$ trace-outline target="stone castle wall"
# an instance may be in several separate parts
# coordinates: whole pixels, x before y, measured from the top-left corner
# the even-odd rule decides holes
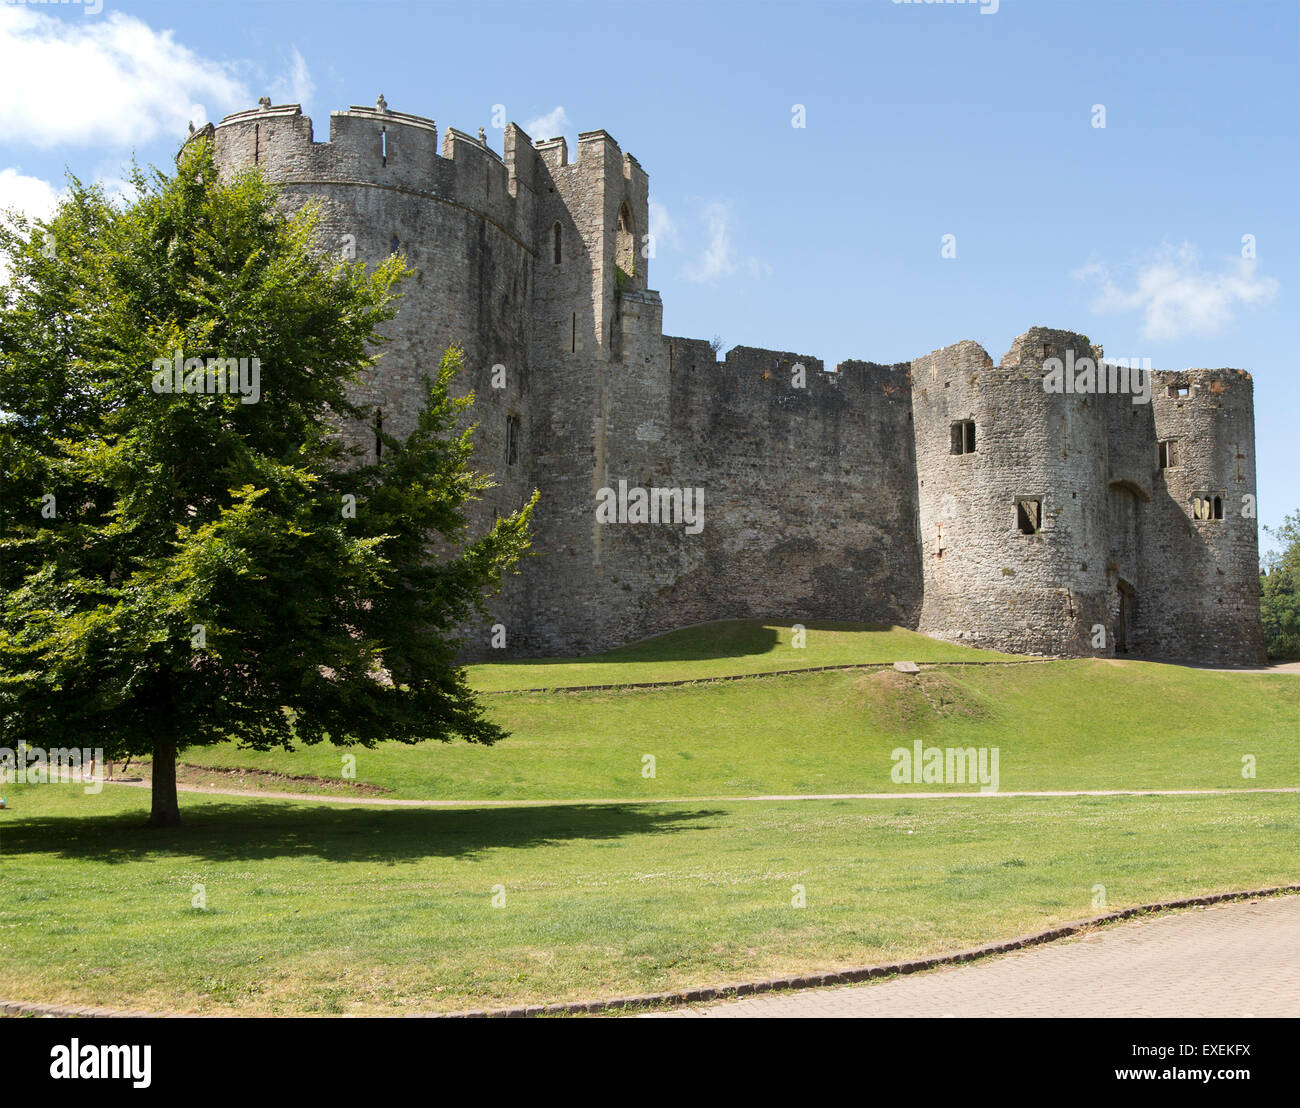
[[[473,513],[478,528],[540,491],[533,556],[507,584],[486,627],[468,629],[468,657],[581,653],[707,620],[742,617],[903,624],[945,639],[1019,652],[1109,655],[1123,649],[1156,657],[1251,663],[1260,658],[1256,520],[1241,510],[1254,487],[1253,405],[1249,375],[1233,370],[1157,374],[1151,403],[1134,405],[1128,395],[1056,395],[1043,390],[1043,363],[1052,356],[1101,357],[1085,336],[1038,327],[1019,337],[997,365],[977,343],[962,342],[900,366],[847,361],[830,374],[811,356],[737,346],[720,363],[708,342],[663,336],[660,296],[649,288],[648,176],[604,131],[583,132],[573,161],[563,138],[534,141],[511,123],[499,157],[485,142],[449,128],[439,150],[434,122],[376,106],[332,113],[329,143],[314,142],[311,122],[294,106],[240,112],[210,129],[223,173],[257,166],[282,187],[286,205],[319,204],[324,248],[351,243],[364,261],[401,251],[415,271],[379,362],[357,390],[358,400],[383,408],[385,430],[400,437],[414,425],[421,380],[452,341],[466,348],[478,461],[499,482]],[[622,481],[628,488],[703,489],[703,529],[691,534],[683,523],[601,523],[596,499]],[[1194,519],[1194,495],[1221,496],[1224,518]],[[974,423],[974,450],[956,449],[953,424]],[[1038,526],[1023,534],[1017,502],[1038,504]],[[1177,465],[1160,469],[1158,442],[1175,439]],[[373,427],[352,427],[347,434],[373,452]],[[490,650],[490,626],[506,626],[505,650]],[[493,388],[492,366],[504,366],[506,388]]]

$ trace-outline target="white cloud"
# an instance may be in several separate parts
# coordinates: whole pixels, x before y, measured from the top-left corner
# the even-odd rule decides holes
[[[14,168],[0,169],[0,209],[16,209],[33,218],[42,219],[48,218],[56,208],[60,193],[48,182],[42,179],[24,175]]]
[[[742,271],[755,278],[771,274],[772,270],[768,264],[752,257],[738,257],[731,232],[731,211],[729,205],[721,201],[714,201],[704,206],[703,217],[707,230],[707,242],[697,258],[683,266],[682,277],[691,282],[712,284],[722,277],[730,276]]]
[[[536,141],[562,136],[570,126],[570,122],[563,106],[558,106],[550,112],[528,121],[524,126],[525,132]]]
[[[44,219],[52,215],[59,201],[59,192],[45,180],[23,175],[13,168],[0,169],[0,217],[10,209],[14,209],[33,219]],[[8,281],[9,271],[4,255],[0,253],[0,285]]]
[[[665,206],[657,200],[651,199],[649,203],[649,231],[657,246],[662,245],[677,246],[680,241],[679,233],[675,222]]]
[[[315,93],[316,87],[304,58],[297,48],[293,46],[290,72],[288,76],[277,78],[271,85],[271,96],[276,103],[295,103],[307,106]]]
[[[67,194],[67,188],[57,188],[45,179],[23,175],[17,168],[0,169],[0,219],[12,209],[33,220],[44,220],[50,217]],[[93,177],[94,182],[102,187],[110,202],[121,205],[132,203],[137,197],[135,187],[126,175],[125,167],[106,161],[96,171]],[[9,271],[4,258],[0,256],[0,284],[8,279]]]
[[[196,123],[248,104],[251,96],[229,67],[201,56],[174,40],[172,31],[156,31],[137,18],[116,11],[94,20],[61,20],[20,5],[0,5],[0,113],[0,132],[7,140],[47,148],[66,143],[129,146],[148,142],[164,134],[182,139],[190,119]]]
[[[1172,340],[1187,337],[1204,337],[1221,333],[1234,321],[1237,308],[1263,305],[1274,299],[1280,286],[1276,279],[1258,274],[1256,259],[1230,259],[1220,272],[1208,272],[1201,266],[1196,249],[1189,242],[1175,248],[1166,245],[1154,257],[1137,265],[1133,287],[1124,288],[1114,281],[1107,266],[1094,262],[1075,272],[1077,278],[1099,284],[1100,291],[1092,310],[1105,314],[1142,312],[1142,337],[1153,340]]]

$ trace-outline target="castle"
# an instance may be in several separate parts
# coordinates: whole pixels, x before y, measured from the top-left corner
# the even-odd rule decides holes
[[[464,346],[477,425],[475,463],[499,482],[473,510],[478,527],[514,510],[540,489],[532,557],[497,598],[489,624],[469,635],[472,656],[576,655],[708,620],[749,617],[901,624],[947,640],[1026,654],[1143,656],[1237,665],[1261,661],[1252,381],[1246,372],[1229,369],[1150,373],[1146,403],[1126,392],[1044,387],[1054,365],[1096,365],[1095,382],[1108,380],[1101,350],[1080,334],[1037,327],[1018,337],[998,363],[968,340],[898,365],[845,361],[832,372],[804,354],[736,346],[720,363],[710,342],[663,335],[661,297],[649,288],[648,175],[604,130],[581,133],[573,160],[563,137],[532,141],[516,124],[505,126],[503,157],[478,138],[433,121],[389,110],[382,96],[377,105],[331,113],[329,142],[318,142],[299,106],[260,105],[203,127],[224,174],[256,166],[281,187],[287,204],[319,203],[325,246],[370,261],[400,250],[414,271],[382,357],[357,390],[358,401],[379,408],[385,432],[400,437],[412,429],[422,382],[451,342]],[[350,427],[348,437],[374,457],[374,428]],[[698,495],[696,527],[679,513],[692,493]],[[653,499],[653,521],[642,522],[638,492]]]

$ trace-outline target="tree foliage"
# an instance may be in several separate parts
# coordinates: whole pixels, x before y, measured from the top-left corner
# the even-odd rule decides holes
[[[329,258],[313,247],[318,217],[310,208],[286,218],[273,189],[257,172],[219,178],[207,141],[187,145],[174,175],[135,170],[136,200],[123,206],[74,178],[57,214],[41,225],[12,216],[0,234],[13,273],[0,292],[0,720],[6,745],[102,747],[106,757],[154,756],[154,823],[176,821],[174,781],[158,786],[179,749],[233,739],[258,749],[329,740],[341,744],[459,738],[490,744],[503,733],[482,714],[456,664],[457,634],[526,551],[532,501],[481,535],[470,535],[465,509],[491,482],[472,470],[472,428],[463,427],[470,398],[451,395],[464,355],[453,347],[426,383],[426,405],[413,432],[401,442],[388,435],[381,461],[366,465],[338,431],[371,413],[349,400],[349,386],[373,363],[405,269],[397,256],[373,266]],[[204,360],[203,376],[216,380],[208,358],[258,360],[261,394],[158,391],[154,362],[177,354]]]
[[[1269,658],[1277,660],[1300,660],[1300,511],[1284,518],[1282,525],[1276,529],[1266,529],[1281,549],[1271,557],[1261,578],[1261,615]]]

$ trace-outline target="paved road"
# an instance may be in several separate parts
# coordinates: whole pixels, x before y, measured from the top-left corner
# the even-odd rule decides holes
[[[1169,1016],[1178,1017],[1300,1017],[1300,896],[1293,895],[1188,910],[1102,928],[1081,938],[1036,947],[965,966],[946,968],[871,984],[770,994],[654,1014],[658,1017],[1043,1017]]]

